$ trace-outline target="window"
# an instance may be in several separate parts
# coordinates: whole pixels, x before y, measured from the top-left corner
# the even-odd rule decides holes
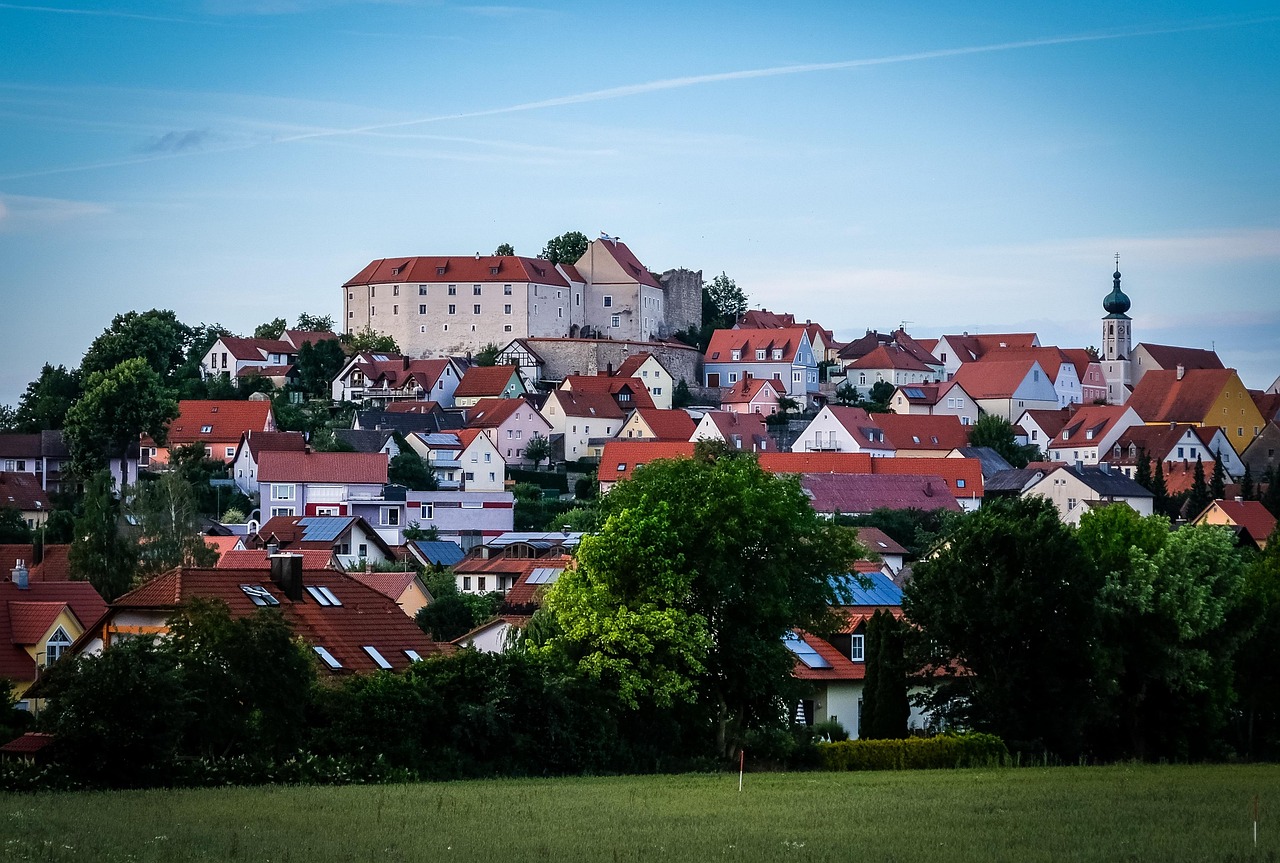
[[[56,662],[71,645],[72,642],[65,630],[60,625],[46,643],[45,658],[45,666],[50,665]]]
[[[380,524],[386,526],[398,526],[400,522],[400,512],[399,507],[389,506],[380,507]]]
[[[287,517],[295,516],[295,507],[271,507],[271,513],[272,517],[282,516]]]
[[[416,662],[421,661],[421,657],[416,650],[410,649],[406,649],[403,651],[407,658],[409,658],[411,662]]]
[[[420,517],[424,520],[432,520],[434,516],[434,503],[423,503],[420,506]]]
[[[608,308],[612,307],[612,296],[606,294],[603,298],[603,307]]]
[[[478,296],[482,295],[482,290],[481,285],[473,285],[473,295]]]
[[[504,314],[510,315],[512,312],[512,306],[509,304],[504,304]]]
[[[865,638],[864,634],[855,634],[851,636],[850,659],[855,662],[860,662],[864,661]]]
[[[452,315],[456,314],[456,305],[452,304],[448,304],[448,315]]]
[[[964,488],[966,484],[966,480],[961,478],[956,480],[956,484],[958,488]]]
[[[756,349],[755,356],[756,360],[761,361],[765,360],[766,356],[766,349]]]
[[[379,668],[386,669],[392,669],[391,663],[385,659],[375,647],[370,645],[366,645],[362,648],[371,659],[377,664]]]
[[[774,349],[772,353],[772,360],[782,360],[782,349]]]
[[[368,545],[364,543],[360,543],[357,550],[359,558],[368,558]]]
[[[393,296],[398,296],[399,294],[399,287],[400,286],[397,285],[393,286]]]
[[[371,286],[370,289],[370,296],[371,298],[375,296],[376,292],[376,286]]]
[[[240,588],[245,595],[250,599],[255,606],[261,607],[278,606],[280,601],[261,585],[241,584]]]
[[[376,316],[376,307],[372,306],[370,308],[370,315],[372,316]]]
[[[611,319],[610,328],[620,328],[620,315],[612,315]]]
[[[463,576],[463,585],[462,589],[465,591],[471,591],[471,576]]]
[[[419,315],[423,315],[427,314],[427,308],[426,304],[420,304],[418,308],[419,308]]]
[[[473,304],[473,314],[477,315],[481,315],[481,304]]]
[[[506,284],[503,289],[504,295],[508,296],[512,295],[512,285]]]
[[[296,489],[295,484],[271,484],[271,497],[276,500],[291,500],[295,499]]]
[[[448,296],[456,296],[457,292],[457,288],[456,285],[449,285],[447,290]]]
[[[419,296],[428,296],[428,285],[419,285]]]
[[[212,425],[202,425],[200,431],[203,434],[208,434],[212,433]]]
[[[793,383],[798,383],[802,382],[803,376],[802,378],[803,373],[799,371],[793,371]]]
[[[316,645],[312,648],[320,657],[330,669],[338,669],[343,668],[341,664],[324,646]]]
[[[338,606],[342,606],[342,603],[328,587],[320,586],[306,586],[305,590],[317,604],[325,607]]]

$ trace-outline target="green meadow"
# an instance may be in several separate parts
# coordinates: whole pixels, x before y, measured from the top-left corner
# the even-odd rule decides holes
[[[0,795],[0,859],[52,861],[335,861],[637,861],[641,860],[848,861],[1275,861],[1280,859],[1280,766],[1136,766],[862,773],[747,774],[741,794],[736,774],[508,780],[385,786],[283,787]],[[1260,799],[1258,845],[1253,845],[1253,801]]]

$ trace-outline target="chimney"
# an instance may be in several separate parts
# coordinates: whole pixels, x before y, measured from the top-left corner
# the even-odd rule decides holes
[[[29,588],[28,571],[23,560],[18,559],[11,574],[11,581],[21,590],[26,590]]]
[[[1082,474],[1083,470],[1083,462],[1078,459],[1075,463],[1075,470],[1078,474]]]
[[[270,557],[279,554],[279,543],[272,541],[267,544],[266,548],[267,556]]]
[[[309,443],[304,446],[304,454],[309,455],[313,453],[313,448]]]
[[[1185,366],[1181,363],[1176,366],[1176,377],[1179,382],[1184,378],[1185,372]]]
[[[410,366],[410,359],[407,355],[402,358],[402,370],[408,370]]]
[[[1110,466],[1108,462],[1100,462],[1099,467],[1102,473],[1109,475],[1110,473]]]
[[[613,376],[613,366],[612,362],[607,362],[606,375],[609,376]]]
[[[300,554],[281,553],[270,556],[272,580],[292,602],[301,601],[303,596],[302,571],[303,556]]]

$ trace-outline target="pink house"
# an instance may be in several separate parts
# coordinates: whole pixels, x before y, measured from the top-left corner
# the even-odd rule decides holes
[[[498,450],[507,464],[517,464],[524,460],[525,448],[535,434],[548,438],[551,432],[551,425],[525,398],[483,398],[467,410],[467,427],[482,430]]]
[[[778,412],[778,399],[786,393],[779,383],[769,378],[747,378],[737,382],[732,386],[725,390],[721,400],[721,410],[737,413],[754,413],[768,416]]]

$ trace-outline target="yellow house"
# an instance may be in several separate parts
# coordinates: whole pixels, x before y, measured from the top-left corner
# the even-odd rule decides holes
[[[17,699],[21,708],[28,709],[34,706],[24,701],[24,694],[38,678],[42,670],[60,659],[87,627],[92,626],[106,612],[106,605],[90,583],[65,581],[33,582],[23,561],[18,561],[7,579],[0,583],[0,676],[11,683],[13,697]]]
[[[1179,369],[1148,371],[1139,382],[1127,403],[1147,425],[1160,425],[1174,423],[1221,427],[1235,451],[1241,455],[1267,423],[1234,369]]]

